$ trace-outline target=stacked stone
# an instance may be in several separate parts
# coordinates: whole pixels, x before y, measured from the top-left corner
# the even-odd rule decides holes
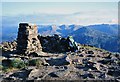
[[[43,49],[41,47],[40,40],[39,42],[38,37],[37,26],[35,25],[30,24],[26,23],[20,23],[19,26],[18,34],[17,41],[17,49],[18,53],[27,54],[29,54],[33,52],[38,52],[36,51]]]

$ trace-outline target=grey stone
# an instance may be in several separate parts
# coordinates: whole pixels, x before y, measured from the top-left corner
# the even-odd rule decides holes
[[[66,65],[70,64],[70,62],[66,60],[67,56],[62,56],[64,57],[52,58],[45,61],[48,63],[49,63],[49,65],[53,66],[53,65],[57,66]]]
[[[11,41],[13,42],[3,42],[1,45],[3,53],[5,51],[11,51],[16,50],[17,42],[15,41]]]
[[[17,40],[17,49],[18,53],[27,54],[27,55],[33,52],[35,52],[42,49],[41,47],[40,40],[39,42],[38,37],[37,26],[35,25],[30,24],[26,23],[20,23],[19,26],[19,28]]]
[[[86,54],[94,54],[94,51],[87,51]]]

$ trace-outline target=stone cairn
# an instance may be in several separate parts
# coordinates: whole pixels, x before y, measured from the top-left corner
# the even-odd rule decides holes
[[[25,23],[21,23],[20,22],[18,31],[17,44],[17,49],[18,53],[22,54],[26,54],[27,55],[31,53],[36,52],[40,50],[41,51],[42,50],[40,42],[38,39],[38,35],[37,26],[32,24]]]

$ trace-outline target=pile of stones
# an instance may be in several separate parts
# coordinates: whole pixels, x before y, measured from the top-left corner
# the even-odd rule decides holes
[[[35,25],[30,24],[26,23],[20,23],[19,26],[18,36],[17,41],[17,51],[20,53],[30,54],[32,52],[37,52],[35,51],[41,50],[41,45],[39,39],[38,41],[38,37],[37,26]]]
[[[17,42],[15,41],[11,42],[5,42],[1,43],[1,46],[3,51],[11,51],[16,50]]]
[[[42,47],[42,49],[44,52],[57,53],[67,52],[70,50],[68,49],[69,43],[66,38],[64,38],[56,34],[52,35],[54,36],[38,36]]]

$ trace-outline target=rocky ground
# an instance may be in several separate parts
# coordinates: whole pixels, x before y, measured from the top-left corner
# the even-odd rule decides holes
[[[40,52],[35,55],[35,52],[32,56],[32,54],[29,56],[24,56],[15,54],[15,47],[16,43],[14,42],[10,43],[4,43],[4,47],[2,43],[1,47],[4,48],[3,51],[3,56],[1,59],[3,66],[9,65],[9,60],[15,59],[19,59],[25,61],[37,59],[41,61],[38,64],[34,65],[30,65],[30,61],[28,65],[19,69],[17,68],[12,69],[8,71],[0,71],[1,72],[0,75],[1,79],[3,82],[6,80],[114,80],[118,82],[120,81],[120,54],[118,53],[113,53],[100,49],[90,46],[85,45],[81,45],[79,44],[80,49],[76,52],[57,53],[54,53]],[[12,51],[11,49],[12,47]]]

